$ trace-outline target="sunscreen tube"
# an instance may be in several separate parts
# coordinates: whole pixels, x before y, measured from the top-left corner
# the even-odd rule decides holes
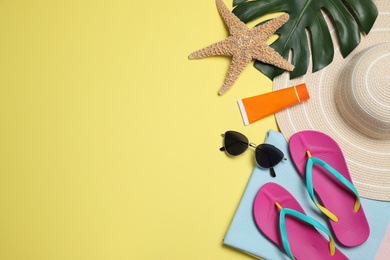
[[[284,109],[310,98],[305,83],[299,85],[275,91],[260,95],[238,100],[239,107],[245,124],[246,125],[250,124],[260,119]]]

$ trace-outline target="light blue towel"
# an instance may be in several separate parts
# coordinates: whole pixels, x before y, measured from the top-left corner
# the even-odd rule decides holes
[[[307,215],[314,218],[324,225],[331,232],[332,232],[324,214],[320,212],[311,200],[308,194],[303,178],[296,170],[289,154],[288,148],[288,144],[281,133],[271,130],[267,133],[266,142],[274,145],[280,148],[285,154],[287,161],[283,161],[275,167],[276,177],[272,178],[268,170],[255,166],[249,180],[231,224],[224,238],[224,244],[228,245],[253,255],[266,259],[289,259],[284,250],[269,240],[260,232],[255,223],[253,216],[253,202],[258,191],[265,183],[272,182],[277,183],[285,188],[294,196],[304,209]],[[385,233],[390,220],[390,202],[376,201],[362,198],[361,202],[370,226],[370,235],[367,241],[359,246],[350,248],[344,247],[336,242],[336,247],[344,253],[349,259],[363,259],[367,260],[374,259],[377,251]]]

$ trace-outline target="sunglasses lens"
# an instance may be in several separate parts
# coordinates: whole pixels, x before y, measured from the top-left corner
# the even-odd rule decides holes
[[[241,154],[247,150],[249,144],[249,140],[243,134],[233,131],[227,131],[224,136],[224,146],[227,153],[233,156],[235,156]]]
[[[266,168],[271,168],[277,165],[284,157],[284,155],[282,151],[278,148],[272,145],[266,144],[262,144],[256,147],[255,156],[256,161],[261,167]]]

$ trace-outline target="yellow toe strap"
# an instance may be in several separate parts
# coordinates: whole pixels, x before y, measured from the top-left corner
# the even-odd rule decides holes
[[[314,201],[318,208],[327,216],[332,220],[335,222],[338,222],[339,221],[337,217],[329,210],[318,203],[316,202],[318,201]]]

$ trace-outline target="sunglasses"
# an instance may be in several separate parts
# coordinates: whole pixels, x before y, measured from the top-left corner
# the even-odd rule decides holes
[[[228,155],[232,156],[236,156],[242,154],[248,150],[249,146],[255,148],[255,160],[258,166],[262,168],[269,169],[272,177],[277,177],[273,168],[283,160],[287,160],[284,155],[283,151],[277,147],[273,145],[264,143],[257,146],[256,144],[249,142],[248,138],[244,135],[238,132],[234,131],[228,131],[221,135],[224,137],[224,146],[220,148],[220,151],[225,151]]]

